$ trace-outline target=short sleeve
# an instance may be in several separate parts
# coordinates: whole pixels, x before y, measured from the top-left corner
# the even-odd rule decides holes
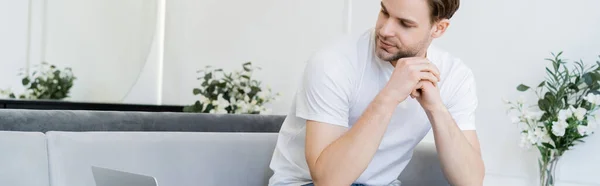
[[[447,105],[448,110],[452,116],[458,126],[462,130],[476,130],[475,116],[475,112],[477,108],[478,104],[478,100],[476,90],[476,83],[473,74],[471,70],[466,69],[462,72],[457,74],[460,74],[452,87],[454,87],[453,93],[450,100]]]
[[[350,69],[347,59],[340,55],[330,51],[322,51],[315,54],[308,62],[306,66],[301,85],[298,90],[296,98],[296,116],[303,119],[316,121],[345,127],[349,126],[349,119],[350,100],[352,89],[352,76],[355,75]]]

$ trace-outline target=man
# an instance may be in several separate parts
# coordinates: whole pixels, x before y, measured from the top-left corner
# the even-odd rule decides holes
[[[442,36],[450,24],[449,20],[459,7],[459,0],[382,0],[381,9],[375,28],[357,37],[348,37],[333,43],[316,53],[308,62],[302,83],[298,90],[292,109],[281,128],[270,166],[274,173],[269,182],[273,186],[309,185],[326,186],[346,186],[354,184],[371,185],[400,185],[402,181],[396,179],[410,160],[414,148],[431,129],[433,133],[443,173],[451,185],[467,186],[483,184],[484,166],[475,129],[474,114],[477,104],[475,82],[471,70],[458,59],[441,50],[430,45],[433,40]]]

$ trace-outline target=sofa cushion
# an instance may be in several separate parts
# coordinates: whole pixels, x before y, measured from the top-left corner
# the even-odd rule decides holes
[[[398,179],[402,181],[402,186],[448,186],[449,184],[446,179],[441,169],[440,164],[435,145],[435,143],[430,142],[422,141],[415,147],[413,155],[410,162],[404,170],[400,175]]]
[[[146,175],[155,176],[160,185],[194,186],[201,185],[237,185],[262,186],[267,185],[268,179],[272,174],[268,167],[277,138],[277,133],[209,133],[187,132],[56,132],[52,131],[47,133],[51,178],[52,185],[65,185],[94,186],[94,181],[90,166],[95,166]]]
[[[34,131],[38,132],[55,131],[166,131],[189,132],[270,132],[274,133],[278,132],[286,116],[278,115],[220,114],[188,113],[158,112],[133,112],[99,111],[61,110],[36,110],[14,109],[0,109],[0,130],[21,131]]]
[[[43,133],[37,132],[20,132],[0,131],[0,185],[13,186],[49,186],[48,165],[48,160],[46,144],[46,139]]]

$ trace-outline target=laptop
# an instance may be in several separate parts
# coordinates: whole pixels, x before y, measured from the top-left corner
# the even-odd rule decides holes
[[[92,166],[92,171],[96,185],[97,186],[158,186],[156,179],[154,177],[126,172],[105,168],[100,167]]]

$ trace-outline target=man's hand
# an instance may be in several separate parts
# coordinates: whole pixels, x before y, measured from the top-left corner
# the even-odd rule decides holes
[[[386,87],[382,92],[387,93],[395,96],[395,100],[399,103],[403,101],[420,86],[420,87],[424,86],[419,82],[430,82],[432,85],[437,86],[437,84],[440,80],[440,74],[438,68],[433,64],[425,58],[419,57],[413,57],[411,58],[402,58],[396,62],[395,69]]]
[[[427,110],[439,109],[439,108],[444,106],[443,102],[440,95],[439,88],[435,85],[432,83],[428,81],[422,81],[417,84],[417,85],[411,94],[411,98],[416,98],[417,100],[423,108],[424,110],[429,111]]]

